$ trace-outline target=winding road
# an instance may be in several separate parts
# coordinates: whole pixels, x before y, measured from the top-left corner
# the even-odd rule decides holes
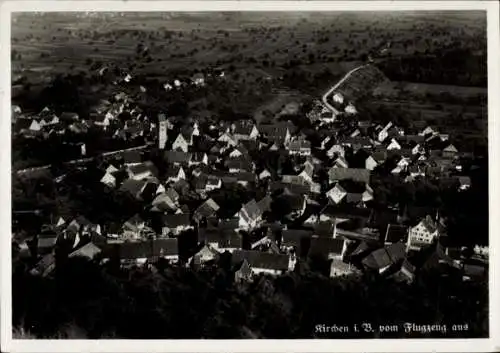
[[[334,114],[336,115],[340,113],[337,109],[330,104],[329,103],[327,98],[330,95],[345,81],[355,72],[369,65],[370,64],[365,64],[351,70],[340,80],[333,86],[323,95],[322,100],[323,104]]]

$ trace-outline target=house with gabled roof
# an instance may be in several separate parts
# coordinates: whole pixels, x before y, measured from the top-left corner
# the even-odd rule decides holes
[[[237,140],[233,135],[228,132],[224,132],[217,140],[219,142],[221,142],[225,144],[225,146],[231,146],[233,147],[238,145],[238,141]]]
[[[399,242],[406,244],[408,238],[408,234],[409,230],[407,226],[400,225],[396,224],[392,224],[388,223],[384,238],[384,245],[388,245]]]
[[[459,190],[463,191],[469,189],[471,185],[471,181],[470,177],[466,176],[459,176],[457,177],[459,185]]]
[[[167,260],[172,263],[176,263],[179,259],[178,238],[159,238],[151,240],[152,246],[152,260],[154,261],[160,258]]]
[[[232,125],[232,130],[234,138],[238,141],[243,140],[256,140],[259,135],[259,131],[256,125],[251,121],[244,121],[242,120]]]
[[[280,244],[282,251],[289,253],[291,250],[295,250],[297,254],[301,254],[302,247],[307,241],[311,239],[313,235],[313,231],[305,229],[286,229],[281,232],[281,237]]]
[[[40,123],[37,120],[33,119],[30,124],[29,129],[30,131],[37,132],[41,131],[42,127]]]
[[[281,123],[269,124],[262,124],[259,126],[259,130],[262,136],[268,139],[267,140],[280,145],[286,145],[290,142],[291,136],[291,132],[289,128],[289,124],[285,122],[279,122]]]
[[[188,163],[189,166],[196,166],[201,164],[208,165],[208,156],[206,153],[202,152],[194,152],[193,154],[192,152],[190,159]]]
[[[235,280],[238,281],[242,279],[251,279],[252,275],[262,274],[277,275],[281,274],[289,270],[290,257],[288,255],[280,254],[276,254],[268,252],[263,252],[251,250],[237,250],[232,253],[231,260],[237,270],[235,273]]]
[[[226,160],[224,164],[226,168],[228,168],[230,173],[251,172],[253,172],[255,167],[254,163],[246,158],[240,157],[238,158],[231,158]]]
[[[58,235],[55,233],[49,232],[51,233],[43,233],[38,235],[36,239],[36,244],[37,254],[42,255],[44,255],[48,253],[51,253],[56,245],[58,239]]]
[[[335,158],[332,168],[349,168],[349,166],[347,160],[342,156],[340,155]]]
[[[35,265],[35,267],[29,272],[33,275],[37,275],[40,276],[45,277],[49,276],[55,269],[56,264],[55,261],[55,255],[51,253],[46,255]]]
[[[415,278],[415,273],[416,267],[414,266],[405,258],[399,265],[398,263],[396,268],[395,268],[393,273],[389,275],[389,278],[391,278],[397,282],[403,282],[408,283],[408,284],[413,282]]]
[[[170,235],[177,236],[181,233],[194,227],[191,224],[191,218],[189,213],[181,213],[179,214],[166,214],[162,215],[162,235],[165,236]]]
[[[202,221],[204,219],[210,218],[215,216],[220,207],[219,206],[212,198],[205,200],[195,211],[193,215],[193,220],[198,223]]]
[[[367,157],[365,161],[365,169],[372,171],[377,167],[379,163],[378,163],[372,155],[371,155]]]
[[[241,144],[240,145],[233,147],[229,155],[230,158],[242,158],[242,157],[246,158],[249,156],[249,152],[246,147]]]
[[[368,184],[370,181],[370,170],[366,169],[354,168],[337,168],[333,167],[328,171],[329,179],[330,183],[343,180],[350,180],[358,182],[362,182]]]
[[[100,182],[107,186],[111,188],[114,188],[116,185],[116,178],[110,173],[106,172],[102,178],[101,177]]]
[[[325,257],[328,259],[335,259],[342,260],[346,251],[347,247],[347,243],[345,239],[341,237],[329,238],[331,237],[318,237],[316,236],[311,238],[310,248],[309,249],[308,256],[320,255]]]
[[[147,161],[142,163],[128,166],[127,168],[127,172],[130,179],[139,180],[143,180],[149,178],[155,177],[158,175],[158,171],[155,166],[151,161]]]
[[[268,169],[265,169],[261,172],[260,172],[258,176],[259,180],[264,180],[269,179],[273,176],[272,175],[269,171]]]
[[[329,201],[333,202],[335,204],[339,204],[344,198],[347,194],[347,191],[339,184],[341,183],[338,183],[326,193],[326,195]]]
[[[380,129],[377,133],[377,139],[380,143],[384,142],[387,137],[389,136],[388,132],[391,127],[392,127],[393,123],[391,122],[389,122],[385,127],[381,128]]]
[[[143,190],[147,184],[146,180],[126,179],[122,184],[119,189],[122,192],[124,192],[132,196],[133,198],[140,199]]]
[[[386,148],[388,151],[393,150],[400,150],[401,148],[401,146],[396,139],[393,138],[389,144],[388,144]]]
[[[68,255],[69,258],[78,257],[84,257],[91,260],[101,253],[102,250],[92,242],[89,242],[76,250],[72,252]]]
[[[159,193],[152,202],[151,212],[152,211],[165,212],[172,211],[176,211],[178,208],[178,199],[176,200],[166,193]],[[169,188],[168,190],[174,190],[170,188]]]
[[[123,234],[124,238],[131,239],[140,239],[141,237],[142,232],[145,230],[146,226],[146,222],[137,214],[136,214],[125,222],[124,223],[122,227],[123,229]]]
[[[140,151],[136,150],[130,150],[122,152],[122,155],[125,165],[129,166],[142,163],[142,156]]]
[[[300,138],[292,140],[287,145],[289,152],[290,155],[311,156],[311,145],[310,141],[309,141],[304,138]]]
[[[457,156],[458,152],[457,148],[452,144],[450,144],[442,150],[442,154],[443,158],[454,158]]]
[[[180,132],[174,141],[171,148],[174,151],[181,151],[187,153],[189,149],[189,147],[192,143],[191,139],[188,139],[181,133]]]
[[[248,202],[244,205],[242,207],[235,217],[237,216],[239,219],[239,227],[243,229],[253,229],[258,227],[263,221],[263,212],[254,198],[252,200]]]
[[[422,136],[434,135],[438,132],[436,131],[429,126],[428,126],[417,135]]]
[[[221,253],[226,251],[233,252],[242,248],[243,244],[243,236],[238,230],[230,228],[210,227],[205,228],[198,228],[198,243],[207,245]]]
[[[382,248],[378,249],[374,251],[369,255],[362,260],[363,267],[369,271],[375,271],[380,274],[385,272],[389,270],[392,266],[396,265],[406,257],[406,248],[404,243],[398,242]]]
[[[439,236],[438,228],[436,222],[428,215],[421,220],[409,230],[408,240],[406,245],[409,250],[419,250],[424,247],[431,245]]]
[[[220,254],[218,251],[207,244],[205,244],[197,253],[190,258],[188,262],[192,265],[195,266],[203,266],[207,264],[212,263],[218,259]]]
[[[167,182],[176,182],[180,180],[185,180],[186,178],[186,174],[182,166],[178,165],[173,166],[167,170],[166,174],[166,178]]]
[[[351,147],[355,152],[360,149],[362,149],[371,150],[373,147],[373,143],[369,137],[363,136],[356,136],[354,137],[345,137],[339,138],[338,143],[342,146],[347,147]]]

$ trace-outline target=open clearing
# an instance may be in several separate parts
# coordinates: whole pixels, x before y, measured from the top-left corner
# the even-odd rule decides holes
[[[468,98],[472,96],[487,96],[487,88],[479,87],[468,87],[445,85],[430,84],[407,82],[397,82],[385,81],[378,86],[374,91],[374,96],[385,97],[395,97],[402,93],[420,96],[448,94],[460,98]]]

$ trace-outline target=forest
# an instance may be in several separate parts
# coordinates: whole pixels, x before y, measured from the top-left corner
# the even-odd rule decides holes
[[[166,263],[157,263],[153,270],[144,268],[121,269],[111,262],[105,268],[83,258],[64,260],[64,266],[57,266],[54,277],[33,277],[23,269],[23,263],[13,260],[13,326],[18,335],[41,338],[74,338],[183,339],[206,338],[218,339],[251,338],[345,338],[458,337],[462,338],[485,337],[488,331],[488,296],[487,283],[465,282],[454,272],[439,270],[421,271],[412,285],[372,276],[330,278],[321,273],[326,267],[325,260],[313,258],[297,267],[295,271],[278,277],[258,276],[250,283],[234,283],[233,270],[230,265],[229,254],[224,253],[216,265],[200,269],[173,267]],[[467,324],[469,328],[465,333],[448,330],[444,336],[437,332],[431,334],[379,333],[319,334],[313,330],[317,323],[349,325],[365,322],[369,317],[374,328],[379,324],[402,324],[409,321],[418,324]]]

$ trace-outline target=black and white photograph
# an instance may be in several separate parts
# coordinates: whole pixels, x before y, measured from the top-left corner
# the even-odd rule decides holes
[[[498,4],[476,9],[370,9],[277,8],[212,10],[209,3],[202,8],[158,10],[137,6],[130,10],[59,9],[9,12],[9,114],[2,126],[10,131],[9,179],[10,224],[2,224],[6,237],[11,234],[9,255],[11,340],[339,340],[365,340],[367,352],[373,339],[490,339],[494,333],[491,323],[491,180],[491,103],[500,93],[488,90],[491,57],[489,22],[491,9],[498,11]]]

